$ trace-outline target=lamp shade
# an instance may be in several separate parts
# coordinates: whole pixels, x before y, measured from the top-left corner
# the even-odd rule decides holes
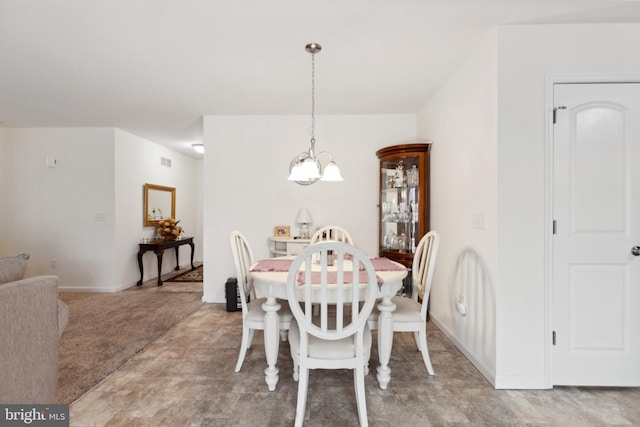
[[[335,162],[331,161],[325,168],[321,181],[343,181],[340,171],[338,167]]]
[[[297,224],[309,224],[313,222],[310,212],[307,208],[300,208],[297,214],[296,221]]]
[[[308,176],[305,176],[303,168],[301,163],[296,163],[291,170],[288,180],[293,181],[303,181],[308,180]]]
[[[306,179],[310,180],[317,179],[321,177],[318,166],[317,162],[313,159],[307,157],[302,164],[303,173],[305,174]]]

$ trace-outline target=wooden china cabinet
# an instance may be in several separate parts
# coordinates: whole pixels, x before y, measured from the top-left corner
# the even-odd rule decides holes
[[[412,143],[392,146],[380,149],[376,153],[380,163],[379,192],[379,255],[396,261],[406,266],[411,267],[416,246],[420,240],[429,230],[429,168],[431,143]],[[410,274],[402,292],[410,295]]]

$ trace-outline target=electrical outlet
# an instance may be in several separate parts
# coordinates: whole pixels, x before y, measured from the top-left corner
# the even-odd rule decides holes
[[[57,266],[57,262],[56,258],[52,258],[51,261],[51,268],[56,268]]]

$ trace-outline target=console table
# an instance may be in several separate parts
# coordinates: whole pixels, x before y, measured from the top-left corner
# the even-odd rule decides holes
[[[293,256],[297,255],[305,249],[309,245],[311,241],[310,239],[296,238],[287,238],[269,237],[268,239],[270,243],[270,251],[273,257],[282,256]]]
[[[175,270],[179,270],[179,263],[178,259],[179,253],[179,246],[187,244],[191,247],[191,270],[196,269],[193,263],[194,253],[194,249],[193,236],[172,241],[156,241],[148,243],[139,243],[138,262],[141,277],[136,286],[141,286],[143,281],[143,267],[142,258],[144,253],[151,250],[156,254],[157,260],[158,275],[157,284],[158,286],[162,286],[161,274],[163,253],[166,249],[175,248],[176,260],[176,266]]]

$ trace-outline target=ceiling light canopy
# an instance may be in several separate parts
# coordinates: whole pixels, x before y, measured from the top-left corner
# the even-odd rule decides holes
[[[311,133],[310,148],[306,151],[299,154],[291,161],[290,168],[290,173],[288,180],[297,182],[302,185],[309,185],[319,181],[343,181],[340,171],[329,152],[324,151],[316,154],[315,151],[315,54],[321,51],[321,46],[316,43],[311,43],[306,45],[305,50],[312,54],[312,86],[311,97],[312,101],[311,110]],[[328,163],[324,168],[320,160],[322,156],[328,157]]]

